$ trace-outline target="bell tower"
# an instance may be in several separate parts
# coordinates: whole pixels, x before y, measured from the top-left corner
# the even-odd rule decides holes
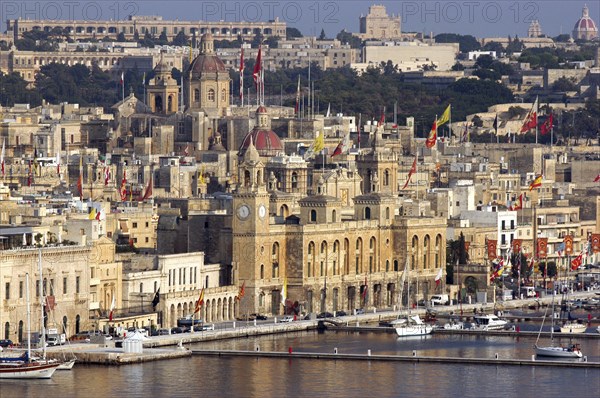
[[[147,90],[149,105],[153,113],[164,114],[171,114],[177,112],[179,108],[179,85],[171,75],[171,71],[166,63],[164,62],[162,52],[160,60],[154,69],[155,77],[148,82]]]

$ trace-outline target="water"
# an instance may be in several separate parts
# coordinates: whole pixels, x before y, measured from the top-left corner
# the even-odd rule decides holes
[[[575,368],[413,363],[276,358],[218,357],[195,356],[187,358],[116,367],[78,365],[70,372],[57,371],[51,380],[28,381],[4,380],[0,382],[1,397],[93,397],[97,396],[136,397],[361,397],[367,396],[386,397],[500,397],[512,397],[532,395],[542,397],[598,397],[600,393],[600,370]],[[369,348],[373,355],[410,355],[417,349],[418,355],[456,357],[482,357],[493,358],[496,352],[502,358],[530,359],[535,339],[489,336],[436,335],[413,338],[397,338],[395,334],[330,332],[323,333],[307,332],[196,344],[191,347],[196,349],[239,350],[254,350],[258,345],[261,351],[287,351],[290,346],[296,352],[313,352],[332,353],[336,347],[339,353],[365,354]],[[582,349],[589,361],[600,361],[600,348],[597,339],[580,339]]]

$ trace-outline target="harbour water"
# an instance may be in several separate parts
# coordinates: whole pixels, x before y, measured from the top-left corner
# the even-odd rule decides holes
[[[3,380],[0,385],[1,397],[87,397],[104,396],[127,397],[418,397],[565,397],[598,397],[600,390],[600,370],[577,368],[417,363],[394,363],[379,361],[354,361],[288,358],[216,357],[193,356],[188,358],[114,367],[76,365],[72,372],[57,372],[51,380],[27,381]],[[194,349],[241,350],[253,350],[287,352],[290,346],[294,352],[332,353],[336,347],[339,353],[367,354],[368,349],[375,355],[412,355],[413,350],[423,356],[468,357],[493,358],[496,353],[502,358],[530,359],[535,339],[498,336],[435,335],[415,338],[397,338],[395,334],[377,333],[318,332],[314,331],[198,344],[189,347]],[[589,361],[600,362],[600,346],[597,339],[579,339],[582,349]]]

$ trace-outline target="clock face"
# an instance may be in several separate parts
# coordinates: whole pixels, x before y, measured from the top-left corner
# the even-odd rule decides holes
[[[248,205],[240,205],[242,206],[238,207],[237,212],[238,217],[243,220],[247,218],[250,214],[250,209]]]
[[[266,207],[264,205],[260,205],[258,209],[258,214],[261,219],[265,217],[266,215]]]

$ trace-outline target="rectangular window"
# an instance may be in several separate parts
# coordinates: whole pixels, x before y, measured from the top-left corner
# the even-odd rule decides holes
[[[79,294],[80,292],[80,276],[76,276],[76,294]]]
[[[23,297],[23,281],[20,281],[19,284],[19,298],[22,299]]]
[[[168,286],[171,286],[171,270],[169,270],[168,281]]]
[[[145,222],[145,227],[148,228],[149,226],[149,222]]]
[[[63,277],[63,294],[66,295],[67,293],[67,277]]]
[[[10,299],[10,282],[6,282],[5,287],[5,299],[8,300]]]
[[[147,237],[145,237],[145,243],[148,243],[149,242],[149,238]]]
[[[133,228],[137,228],[137,222],[133,222],[132,227]]]
[[[52,297],[54,294],[54,279],[50,279],[50,285],[49,289],[50,293],[49,293]]]
[[[36,297],[39,297],[40,287],[40,281],[38,280],[36,280],[36,286],[35,290],[36,294]]]

